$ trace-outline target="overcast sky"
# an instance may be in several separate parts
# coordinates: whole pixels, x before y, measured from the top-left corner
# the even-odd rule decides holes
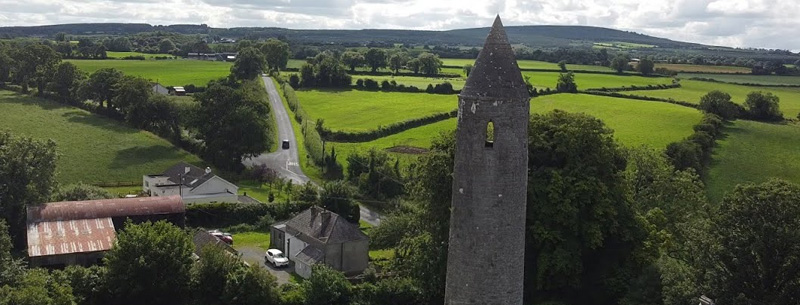
[[[270,26],[300,29],[353,29],[378,28],[439,30],[489,26],[494,16],[499,13],[506,25],[588,25],[627,30],[676,40],[737,47],[776,48],[800,51],[800,1],[796,0],[0,0],[0,26],[112,22],[163,24],[207,24],[213,27]]]

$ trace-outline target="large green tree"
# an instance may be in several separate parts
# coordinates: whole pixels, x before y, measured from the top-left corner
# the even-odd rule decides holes
[[[223,293],[226,289],[226,284],[230,275],[240,269],[245,267],[240,260],[223,249],[213,245],[209,245],[201,249],[199,260],[194,265],[192,271],[192,288],[196,302],[201,305],[220,305],[224,304],[224,297]]]
[[[444,63],[439,59],[439,56],[434,54],[425,52],[419,55],[417,59],[418,59],[420,65],[420,69],[422,73],[429,76],[433,76],[439,74],[440,70]]]
[[[114,97],[112,100],[114,105],[119,108],[120,113],[123,115],[127,115],[132,108],[139,107],[148,102],[148,100],[153,93],[152,87],[150,83],[147,79],[141,77],[128,75],[122,77],[115,86],[114,91]]]
[[[249,80],[253,79],[266,70],[267,64],[264,56],[261,51],[253,47],[248,47],[243,49],[238,53],[235,61],[231,69],[231,75],[240,80]]]
[[[190,286],[190,272],[193,261],[191,256],[194,247],[189,235],[179,228],[165,221],[160,221],[155,223],[147,222],[140,224],[126,223],[124,230],[118,234],[116,242],[111,250],[106,254],[104,261],[108,269],[106,280],[115,304],[142,304],[163,305],[186,304]]]
[[[641,73],[646,76],[647,76],[651,75],[654,71],[655,67],[655,65],[652,59],[648,58],[642,58],[636,67],[637,71]]]
[[[0,216],[8,222],[10,234],[16,246],[24,245],[25,237],[25,207],[44,203],[48,201],[56,184],[55,177],[55,171],[57,155],[55,149],[56,144],[52,140],[44,141],[39,141],[29,138],[21,138],[13,136],[7,132],[0,132],[0,185]]]
[[[770,121],[778,121],[783,120],[783,115],[779,107],[779,97],[770,92],[755,91],[748,94],[745,103],[745,107],[749,114],[750,118],[757,120]]]
[[[701,97],[699,106],[700,110],[718,115],[725,120],[733,120],[737,118],[739,114],[739,107],[731,101],[731,96],[724,92],[718,90],[714,90]]]
[[[355,51],[347,51],[342,53],[341,58],[342,63],[350,69],[350,72],[355,72],[355,69],[364,65],[366,61],[364,56],[362,53]]]
[[[561,111],[531,115],[529,130],[529,168],[526,251],[526,302],[558,301],[569,303],[587,303],[612,304],[622,297],[630,280],[649,262],[644,255],[639,255],[648,236],[631,203],[624,177],[626,162],[623,149],[614,141],[612,131],[599,120],[583,114],[572,114]]]
[[[260,49],[264,56],[266,60],[269,70],[281,70],[286,68],[290,54],[289,44],[278,39],[270,38],[265,43],[261,45]]]
[[[44,94],[45,87],[52,77],[55,70],[56,66],[60,61],[59,55],[51,48],[43,44],[37,43],[32,43],[20,48],[15,48],[11,55],[15,62],[12,70],[14,75],[15,81],[21,85],[23,92],[28,92],[28,86],[32,83],[36,85],[38,90],[37,94],[42,95]]]
[[[717,299],[720,304],[797,304],[800,299],[800,215],[800,185],[778,180],[771,180],[765,183],[740,185],[724,197],[719,209],[719,213],[710,227],[710,240],[701,251],[707,254],[704,266],[707,270],[712,290],[707,293]]]
[[[350,303],[352,296],[352,287],[342,273],[323,264],[317,264],[312,267],[312,275],[308,280],[303,282],[302,286],[305,293],[305,305],[346,305]]]
[[[624,54],[619,53],[616,57],[615,57],[611,60],[610,67],[615,70],[620,74],[624,71],[628,69],[629,65],[629,58]]]
[[[168,139],[179,139],[181,135],[181,112],[175,104],[167,96],[156,94],[152,94],[149,98],[141,103],[128,108],[126,116],[126,121],[138,128],[150,131]]]
[[[114,107],[112,101],[115,97],[117,85],[122,79],[124,75],[121,71],[113,68],[102,68],[90,74],[88,81],[80,88],[81,96],[84,98],[94,100],[101,108],[106,101],[107,110],[112,111]]]
[[[370,48],[365,54],[364,56],[366,63],[371,69],[373,73],[380,69],[387,67],[387,55],[385,50],[377,48]]]
[[[219,167],[231,170],[242,170],[241,162],[243,158],[257,155],[269,149],[274,143],[270,124],[271,112],[267,103],[263,96],[263,89],[254,82],[248,82],[244,84],[232,84],[218,81],[210,83],[205,92],[195,95],[199,105],[194,112],[190,125],[197,131],[196,135],[204,144],[204,155]]]
[[[62,103],[75,104],[79,100],[78,95],[80,87],[87,77],[85,73],[79,69],[72,62],[62,62],[57,67],[53,76],[53,80],[50,84],[50,90],[54,92]]]
[[[176,45],[169,39],[165,38],[160,41],[158,45],[159,51],[161,53],[169,53],[173,52],[176,48]]]
[[[254,264],[244,268],[238,269],[229,274],[224,292],[223,297],[227,304],[246,305],[276,305],[280,304],[280,297],[275,276],[261,266]]]
[[[399,52],[392,54],[389,58],[389,66],[392,71],[396,74],[398,74],[400,69],[404,66],[407,60],[407,54],[403,52]]]

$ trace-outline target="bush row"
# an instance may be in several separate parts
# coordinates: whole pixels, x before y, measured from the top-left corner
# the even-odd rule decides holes
[[[404,131],[410,129],[422,126],[455,117],[457,114],[457,110],[445,113],[438,113],[419,118],[415,118],[395,123],[385,126],[380,126],[376,129],[362,132],[334,131],[327,129],[323,125],[321,134],[326,141],[341,142],[366,142],[374,140]]]
[[[716,143],[716,141],[722,134],[722,128],[724,125],[724,120],[717,115],[706,112],[699,123],[693,127],[694,133],[688,137],[678,142],[670,143],[666,148],[665,152],[676,170],[692,169],[703,177],[705,176],[705,169],[711,160],[712,150]]]
[[[367,78],[368,79],[358,79],[354,88],[357,90],[373,91],[396,92],[421,93],[438,94],[456,94],[460,93],[460,90],[454,90],[452,84],[446,81],[437,85],[429,84],[424,90],[415,86],[406,86],[402,84],[398,84],[395,80],[387,81],[389,80],[384,80],[379,83],[375,80]]]
[[[280,84],[283,94],[286,99],[290,109],[294,112],[296,121],[301,125],[301,129],[304,139],[304,144],[307,150],[308,155],[316,165],[320,165],[324,164],[325,158],[325,154],[323,148],[323,144],[321,136],[315,127],[315,123],[309,123],[310,116],[305,112],[300,103],[293,88],[286,81],[281,81]]]
[[[586,89],[589,91],[615,92],[633,91],[644,90],[658,90],[675,88],[679,88],[681,87],[680,83],[674,83],[669,85],[665,84],[641,86],[635,86],[635,85],[628,87],[622,86],[624,87],[608,88],[605,87],[599,88]]]
[[[651,101],[664,102],[692,108],[698,108],[698,105],[690,103],[685,101],[681,101],[670,98],[660,98],[647,96],[643,96],[630,94],[624,94],[616,92],[595,91],[591,90],[587,90],[580,93],[603,96],[632,99],[638,100]]]
[[[146,60],[145,56],[137,55],[135,56],[127,56],[120,58],[123,60]]]
[[[348,74],[353,75],[358,75],[381,76],[408,76],[417,77],[424,76],[422,77],[441,78],[459,78],[463,76],[459,74],[444,74],[426,75],[421,73],[405,72],[400,72],[396,73],[392,72],[381,72],[361,71],[355,70],[357,71],[348,71]],[[464,67],[458,67],[458,69],[462,69]]]
[[[792,84],[770,84],[750,83],[734,82],[722,81],[710,78],[692,77],[690,80],[702,81],[707,82],[720,83],[736,85],[755,87],[781,87],[796,88],[800,87],[800,85]]]
[[[295,203],[255,204],[233,203],[198,203],[187,205],[185,213],[186,217],[186,224],[192,227],[221,228],[242,225],[257,225],[266,215],[274,219],[287,219],[311,206],[307,203],[297,202]]]

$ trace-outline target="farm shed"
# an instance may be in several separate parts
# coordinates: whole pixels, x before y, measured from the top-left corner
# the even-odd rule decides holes
[[[354,275],[359,274],[367,268],[369,259],[368,252],[369,238],[359,228],[357,224],[350,223],[337,214],[320,207],[314,206],[284,223],[274,225],[271,229],[272,248],[281,249],[294,264],[297,274],[307,279],[311,274],[311,268],[314,264],[323,263],[348,275]]]
[[[123,229],[126,221],[130,219],[135,223],[165,220],[183,228],[185,207],[179,196],[166,197],[119,198],[113,199],[55,202],[27,208],[27,231],[28,255],[32,266],[49,266],[88,265],[97,263],[112,246],[116,238],[116,231]]]
[[[185,96],[186,94],[185,88],[183,87],[173,87],[173,89],[174,95],[179,96]]]

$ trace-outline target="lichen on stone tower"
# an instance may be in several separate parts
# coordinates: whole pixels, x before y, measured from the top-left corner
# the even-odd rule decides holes
[[[488,97],[508,99],[530,99],[527,90],[515,57],[514,51],[510,44],[501,20],[498,14],[483,47],[463,88],[460,95],[467,97]]]

